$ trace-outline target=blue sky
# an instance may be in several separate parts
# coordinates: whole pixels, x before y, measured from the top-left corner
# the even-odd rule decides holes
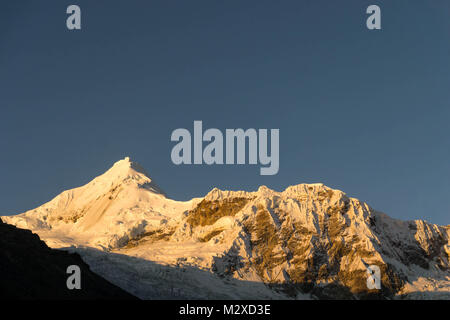
[[[199,1],[18,1],[6,0],[0,4],[0,195],[0,214],[19,213],[42,204],[64,190],[84,184],[105,171],[116,161],[127,156],[140,163],[170,197],[181,200],[204,195],[212,188],[256,190],[262,184],[279,191],[292,184],[320,182],[367,202],[373,207],[394,217],[404,219],[422,218],[434,223],[450,224],[450,182],[448,128],[450,113],[450,2],[444,0],[428,1],[236,1]],[[170,159],[171,148],[170,133],[177,128],[192,128],[194,120],[202,120],[204,128],[280,128],[280,172],[274,176],[259,176],[259,166],[175,166]],[[372,4],[380,5],[382,12],[382,30],[370,31],[365,27],[366,7]],[[77,3],[82,9],[82,31],[66,30],[66,7]]]

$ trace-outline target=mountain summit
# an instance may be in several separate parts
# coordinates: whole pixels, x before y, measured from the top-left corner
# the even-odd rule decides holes
[[[131,161],[129,157],[125,157],[125,158],[116,162],[107,172],[100,176],[95,179],[92,182],[96,184],[102,184],[103,186],[125,184],[132,183],[148,190],[154,193],[165,195],[163,191],[153,182],[146,170],[137,163]]]
[[[450,298],[450,228],[421,221],[399,221],[375,210],[363,202],[322,184],[299,184],[278,192],[264,186],[253,192],[213,189],[203,198],[180,202],[168,199],[141,168],[127,158],[116,163],[112,168],[83,187],[65,191],[47,204],[17,216],[4,218],[5,222],[33,230],[51,247],[77,246],[77,250],[95,271],[117,285],[142,298],[171,298],[171,292],[154,288],[179,288],[183,293],[181,297],[203,299],[213,298],[282,299],[338,298],[343,299],[366,298]],[[367,285],[369,265],[380,269],[381,289],[374,289]]]
[[[165,194],[154,182],[146,171],[138,164],[126,158],[117,162],[107,171],[94,179],[86,185],[63,192],[46,204],[17,216],[11,217],[4,217],[4,221],[26,229],[39,230],[47,236],[47,241],[56,246],[62,246],[76,243],[107,248],[120,246],[141,233],[145,232],[146,228],[154,224],[158,225],[161,220],[170,221],[191,206],[191,202],[177,202],[166,198]]]

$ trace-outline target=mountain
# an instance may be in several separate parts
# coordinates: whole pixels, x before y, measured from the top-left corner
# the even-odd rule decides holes
[[[25,229],[38,230],[50,246],[59,247],[75,243],[108,249],[122,246],[129,241],[162,224],[167,225],[173,224],[183,212],[189,209],[196,203],[196,199],[186,202],[178,202],[167,198],[162,190],[155,184],[142,167],[132,162],[128,157],[115,163],[107,172],[81,187],[65,191],[49,202],[35,209],[14,217],[4,217],[4,221]]]
[[[112,168],[83,187],[64,192],[43,206],[16,216],[4,217],[5,222],[33,230],[51,247],[63,247],[80,254],[93,270],[115,284],[143,299],[172,298],[224,299],[332,299],[399,298],[419,299],[430,298],[450,298],[450,226],[440,226],[420,220],[404,221],[393,219],[341,191],[332,189],[320,184],[299,184],[278,192],[262,186],[256,192],[212,190],[205,197],[183,202],[169,200],[140,166],[126,158],[116,163]],[[381,289],[368,289],[368,269],[371,265],[380,268]]]
[[[34,234],[28,230],[24,230],[5,224],[0,219],[0,268],[2,276],[0,283],[0,298],[5,299],[102,299],[136,299],[123,290],[107,281],[91,271],[87,265],[78,254],[59,250],[51,249]],[[66,285],[67,278],[71,275],[66,273],[67,268],[72,265],[80,266],[81,273],[81,290],[69,290]]]

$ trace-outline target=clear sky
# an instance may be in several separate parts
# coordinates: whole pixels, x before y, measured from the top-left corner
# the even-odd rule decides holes
[[[19,213],[48,201],[62,191],[84,184],[105,171],[117,160],[129,156],[147,169],[152,177],[171,198],[182,200],[204,195],[212,188],[256,190],[262,184],[279,191],[292,184],[320,182],[343,191],[396,218],[407,219],[422,218],[437,224],[450,224],[449,118],[450,114],[450,0],[394,1],[336,0],[324,1],[209,0],[177,1],[111,1],[61,0],[25,1],[5,0],[0,3],[0,214]],[[171,132],[178,127],[192,129],[194,120],[202,120],[205,128],[280,128],[280,172],[274,176],[259,176],[259,166],[176,166],[171,161]],[[82,31],[69,31],[66,27],[66,7],[71,4],[80,5],[82,12]],[[372,4],[380,5],[382,12],[382,30],[370,31],[366,28],[366,8]]]

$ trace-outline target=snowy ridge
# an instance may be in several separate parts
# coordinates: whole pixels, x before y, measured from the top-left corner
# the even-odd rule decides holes
[[[144,233],[161,224],[169,224],[178,219],[181,214],[192,207],[196,201],[179,202],[166,198],[165,194],[139,165],[133,162],[128,157],[117,162],[107,172],[93,180],[84,186],[63,192],[52,200],[42,206],[14,217],[4,217],[4,221],[22,228],[34,230],[56,246],[66,246],[74,243],[105,248],[114,248],[125,244],[130,240]]]
[[[5,222],[35,231],[51,247],[68,247],[79,252],[95,271],[119,286],[143,298],[250,298],[254,299],[283,298],[336,298],[347,299],[372,297],[385,298],[450,298],[450,228],[427,223],[423,221],[400,221],[374,210],[360,200],[348,197],[344,192],[326,187],[322,184],[299,184],[278,192],[262,186],[255,192],[221,190],[214,188],[205,197],[183,202],[168,199],[143,168],[127,158],[118,162],[108,171],[84,186],[64,192],[51,201],[40,207],[17,216],[2,218]],[[381,270],[382,290],[369,290],[366,285],[368,265],[378,265]]]

